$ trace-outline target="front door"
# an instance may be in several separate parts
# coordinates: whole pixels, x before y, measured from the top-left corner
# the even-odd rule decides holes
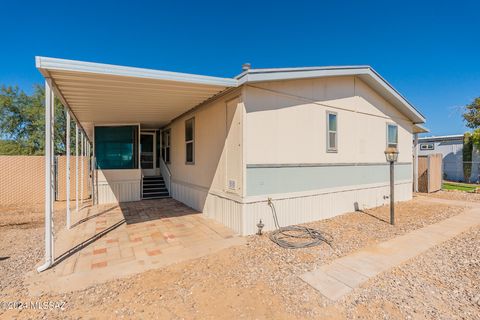
[[[156,146],[155,139],[155,133],[146,133],[142,132],[140,139],[140,160],[143,176],[154,176],[156,172],[156,154],[155,150]]]

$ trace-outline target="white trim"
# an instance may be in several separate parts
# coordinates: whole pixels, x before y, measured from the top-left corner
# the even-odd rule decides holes
[[[188,165],[194,165],[195,163],[195,117],[187,118],[184,122],[185,130],[184,134],[185,142],[185,164]],[[188,122],[191,121],[192,123],[192,138],[191,140],[187,140],[186,134],[187,128],[187,122]],[[188,161],[187,156],[187,146],[190,142],[192,145],[192,161]]]
[[[396,128],[396,142],[394,147],[398,149],[399,140],[399,136],[398,125],[395,123],[391,122],[387,122],[386,125],[386,148],[390,147],[389,134],[389,126],[397,127]]]
[[[320,67],[298,68],[261,69],[251,69],[237,76],[239,86],[248,83],[285,80],[289,80],[315,78],[327,77],[348,76],[357,76],[372,86],[376,86],[375,90],[386,98],[398,109],[405,112],[407,117],[417,124],[424,123],[426,118],[391,85],[372,68],[369,66],[347,66],[345,67]]]
[[[76,72],[91,73],[118,76],[132,77],[171,81],[227,87],[237,87],[238,81],[234,79],[208,76],[157,70],[106,64],[79,61],[46,57],[36,56],[36,67],[40,69],[59,71]]]
[[[250,69],[233,78],[224,78],[156,70],[87,62],[36,56],[36,66],[46,78],[51,77],[50,71],[77,72],[127,77],[142,78],[185,83],[216,86],[226,88],[232,88],[241,86],[247,83],[314,78],[342,76],[356,76],[363,80],[401,111],[416,124],[425,123],[425,117],[391,85],[370,66],[350,66],[291,68],[265,69]],[[54,85],[54,89],[64,105],[68,106],[63,96]]]
[[[71,118],[67,108],[65,108],[66,112],[66,225],[67,229],[70,229],[71,225],[71,221],[70,198],[70,156],[71,152],[70,147],[70,135],[71,131],[70,124]]]
[[[328,110],[326,110],[326,152],[329,153],[337,153],[338,151],[338,114],[339,113]],[[334,115],[335,117],[336,131],[330,130],[330,128],[329,115]],[[330,133],[335,133],[335,146],[334,148],[330,147]]]
[[[54,114],[55,110],[54,105],[54,95],[50,79],[46,79],[45,82],[45,153],[44,157],[45,161],[45,219],[45,240],[44,244],[45,248],[45,263],[37,268],[38,273],[44,271],[52,266],[54,262],[54,257],[53,214],[54,188]]]

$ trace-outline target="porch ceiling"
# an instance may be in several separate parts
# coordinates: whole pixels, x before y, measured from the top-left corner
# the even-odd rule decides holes
[[[176,117],[228,88],[237,86],[237,81],[233,79],[213,77],[119,66],[42,57],[36,57],[36,65],[45,78],[50,78],[53,82],[56,94],[71,110],[90,137],[94,124],[115,124],[138,123],[147,128],[158,128],[166,124]]]

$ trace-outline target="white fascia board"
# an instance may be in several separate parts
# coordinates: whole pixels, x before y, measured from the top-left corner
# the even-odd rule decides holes
[[[413,133],[426,133],[430,132],[430,130],[424,126],[420,124],[415,124],[413,127]]]
[[[269,70],[264,72],[259,72],[256,70],[239,75],[239,85],[246,83],[250,83],[270,81],[287,80],[314,78],[338,76],[344,76],[362,74],[366,74],[368,71],[368,67],[360,68],[355,68],[351,67],[349,68],[339,68],[317,69],[300,68],[296,69],[262,69],[264,70]]]
[[[149,69],[122,66],[105,64],[70,60],[36,56],[36,66],[43,75],[43,70],[78,72],[130,77],[143,78],[178,82],[225,87],[236,87],[238,83],[237,79],[224,78],[173,72]]]
[[[389,83],[378,73],[372,68],[369,68],[369,76],[372,78],[385,89],[387,93],[392,95],[394,99],[406,108],[411,114],[410,119],[416,124],[423,124],[426,120],[424,116],[404,97]]]

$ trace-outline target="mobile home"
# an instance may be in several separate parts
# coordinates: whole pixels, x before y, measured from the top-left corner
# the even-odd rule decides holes
[[[399,153],[395,176],[396,201],[411,200],[415,161],[412,135],[423,131],[424,116],[370,66],[253,69],[246,65],[240,74],[232,78],[223,78],[118,66],[41,57],[37,57],[37,67],[47,80],[47,86],[62,101],[93,147],[95,203],[123,202],[169,196],[220,222],[243,235],[253,234],[260,219],[264,222],[266,230],[274,228],[269,199],[274,203],[281,225],[290,225],[327,218],[357,209],[382,205],[388,201],[389,187],[389,173],[384,151],[388,147],[396,147]]]

